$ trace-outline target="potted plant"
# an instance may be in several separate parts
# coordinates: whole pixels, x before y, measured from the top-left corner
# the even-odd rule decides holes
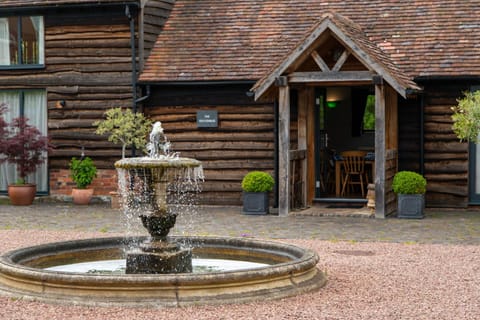
[[[129,109],[112,108],[105,112],[106,119],[94,122],[93,125],[97,126],[96,133],[100,135],[108,134],[108,140],[115,144],[122,143],[122,160],[125,156],[127,146],[132,146],[140,150],[145,150],[147,142],[146,137],[150,131],[152,122],[141,113],[134,113]],[[120,208],[119,194],[115,191],[110,192],[112,208]]]
[[[241,184],[243,191],[243,214],[269,214],[269,192],[272,191],[274,184],[274,180],[271,175],[265,172],[257,171],[252,171],[245,175],[243,179]]]
[[[392,187],[393,191],[398,195],[397,217],[402,218],[415,218],[420,219],[424,217],[425,200],[424,195],[426,191],[426,187],[427,183],[425,178],[421,175],[415,172],[409,171],[401,171],[396,173],[393,180]]]
[[[36,184],[27,182],[28,176],[36,171],[37,167],[46,161],[50,145],[47,136],[42,135],[38,128],[29,124],[27,118],[21,116],[14,119],[7,125],[3,118],[0,123],[1,131],[0,143],[1,147],[0,151],[4,156],[0,158],[0,162],[7,162],[16,165],[16,169],[18,177],[16,183],[8,184],[8,193],[10,200],[13,205],[32,205],[36,192]],[[5,111],[5,104],[1,109],[0,114]]]
[[[79,159],[73,157],[70,163],[71,177],[77,187],[72,189],[72,193],[73,203],[81,205],[89,204],[93,196],[94,188],[86,188],[90,185],[97,174],[97,170],[91,158],[86,157]]]

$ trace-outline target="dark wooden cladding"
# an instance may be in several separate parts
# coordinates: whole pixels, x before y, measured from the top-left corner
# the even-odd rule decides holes
[[[398,98],[398,118],[399,126],[398,124],[399,137],[398,141],[399,145],[398,162],[399,170],[407,170],[417,172],[421,171],[420,165],[421,135],[421,98],[407,99]]]
[[[274,129],[273,104],[265,103],[255,103],[252,98],[247,97],[245,93],[249,89],[250,85],[215,85],[207,86],[198,84],[198,86],[159,87],[154,90],[155,94],[145,108],[145,112],[152,120],[161,121],[173,150],[180,152],[180,156],[196,158],[202,162],[205,173],[205,180],[200,201],[204,204],[219,204],[240,205],[242,192],[241,187],[241,180],[246,173],[253,170],[259,170],[273,173],[274,151]],[[201,110],[214,110],[218,111],[219,128],[201,129],[197,128],[196,117],[196,112]]]
[[[71,26],[54,26],[52,22],[46,30],[46,69],[41,77],[43,82],[49,83],[48,87],[49,115],[49,133],[56,148],[50,156],[50,166],[55,169],[57,164],[63,164],[73,156],[78,156],[83,146],[86,155],[92,157],[99,167],[112,169],[112,164],[120,155],[119,148],[105,149],[109,144],[106,139],[95,134],[95,128],[93,122],[103,118],[103,114],[108,108],[117,107],[130,107],[132,103],[131,80],[131,67],[130,31],[127,19],[125,24],[104,26],[95,24],[87,24]],[[62,109],[55,109],[55,102],[63,99],[67,105]],[[69,92],[62,88],[76,88]],[[55,81],[57,87],[49,82]],[[68,47],[62,43],[70,43]]]
[[[461,97],[463,91],[468,90],[469,86],[457,80],[456,84],[452,82],[444,83],[430,83],[425,85],[424,108],[424,171],[427,182],[426,204],[431,207],[468,207],[469,196],[468,183],[469,176],[468,143],[460,142],[452,130],[451,107],[457,104],[457,99]]]

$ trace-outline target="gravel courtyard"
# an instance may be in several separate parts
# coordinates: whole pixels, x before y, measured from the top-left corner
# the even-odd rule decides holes
[[[256,217],[240,215],[236,208],[210,208],[194,218],[193,226],[180,220],[175,233],[185,233],[205,235],[249,236],[260,238],[272,238],[315,250],[320,256],[319,268],[327,274],[328,284],[318,291],[280,300],[218,306],[202,306],[183,308],[157,308],[153,309],[90,307],[47,304],[29,301],[16,297],[0,296],[0,319],[287,319],[478,319],[480,312],[480,212],[444,213],[429,212],[424,220],[410,221],[391,218],[384,220],[357,218],[313,216],[296,216],[281,218],[274,216]],[[7,205],[0,205],[0,253],[21,247],[48,242],[95,237],[105,237],[121,234],[121,218],[118,212],[101,205],[81,208],[69,205],[49,204],[37,204],[31,207],[18,209]]]

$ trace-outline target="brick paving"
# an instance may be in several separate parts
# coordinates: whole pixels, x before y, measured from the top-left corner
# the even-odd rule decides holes
[[[196,215],[187,214],[179,216],[177,223],[171,234],[177,235],[224,236],[282,239],[313,239],[335,241],[372,241],[410,243],[459,244],[480,245],[480,210],[451,210],[427,209],[425,219],[418,220],[390,217],[382,220],[363,217],[359,215],[350,216],[353,211],[337,209],[314,208],[304,211],[296,212],[286,217],[271,215],[258,216],[254,215],[242,215],[240,207],[201,207]],[[65,230],[126,234],[126,220],[121,210],[113,209],[106,203],[99,203],[86,206],[77,206],[67,202],[59,202],[47,203],[39,202],[27,207],[17,207],[6,204],[0,204],[0,230]],[[130,234],[146,234],[139,220],[134,220]]]

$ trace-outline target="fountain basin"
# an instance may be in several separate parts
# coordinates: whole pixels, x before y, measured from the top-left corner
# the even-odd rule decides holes
[[[121,306],[182,306],[191,305],[237,303],[286,297],[318,289],[326,283],[325,275],[316,267],[319,257],[315,252],[288,244],[244,238],[198,237],[169,237],[176,242],[188,242],[192,248],[192,253],[194,257],[229,259],[268,263],[266,267],[234,271],[206,273],[187,273],[158,275],[144,274],[108,275],[48,271],[43,268],[70,263],[125,258],[125,237],[116,237],[54,243],[15,250],[0,256],[0,292],[17,297],[56,303],[68,303],[86,305]],[[138,242],[146,239],[141,237],[133,239]]]

